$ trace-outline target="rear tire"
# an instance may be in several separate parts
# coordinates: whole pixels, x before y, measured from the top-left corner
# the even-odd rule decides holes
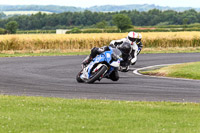
[[[119,79],[119,75],[117,71],[116,72],[114,71],[109,75],[111,76],[109,76],[112,81],[118,81]]]
[[[97,80],[104,74],[107,69],[107,66],[103,65],[97,72],[92,75],[92,78],[89,79],[85,82],[89,83],[93,83]]]

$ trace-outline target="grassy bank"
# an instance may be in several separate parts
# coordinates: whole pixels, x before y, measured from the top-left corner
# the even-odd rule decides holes
[[[200,107],[200,104],[194,103],[183,103],[161,102],[141,102],[119,101],[95,100],[72,100],[56,98],[28,97],[6,96],[0,96],[0,132],[35,132],[39,133],[52,132],[68,132],[72,133],[85,132],[109,132],[122,132],[126,133],[135,132],[139,132],[143,133],[150,132],[154,133],[157,132],[188,132],[200,132],[200,115],[199,111]]]
[[[90,54],[89,49],[88,51],[80,52],[38,52],[40,53],[36,52],[23,52],[17,51],[19,52],[15,52],[9,53],[11,52],[0,53],[0,57],[20,57],[35,56],[59,56],[74,55],[88,55]]]
[[[192,79],[196,79],[200,80],[200,62],[196,62],[194,63],[189,63],[174,65],[169,66],[161,68],[156,70],[142,71],[141,72],[141,73],[150,75],[165,76],[170,77],[183,78]]]
[[[14,50],[8,51],[4,51],[0,52],[0,57],[17,57],[34,56],[56,56],[73,55],[89,55],[91,50],[89,49],[81,50],[73,49],[71,50],[45,50],[27,51],[22,50],[20,51],[12,51]],[[154,53],[200,53],[200,48],[196,47],[198,48],[190,47],[186,48],[182,48],[174,47],[176,48],[171,47],[165,48],[157,47],[159,48],[143,48],[141,54],[145,54],[149,53],[153,54]]]

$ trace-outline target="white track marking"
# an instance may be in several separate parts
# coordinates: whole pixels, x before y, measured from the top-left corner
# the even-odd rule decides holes
[[[134,74],[141,76],[152,77],[157,78],[170,79],[181,80],[194,81],[198,81],[200,80],[191,79],[179,78],[167,77],[159,76],[145,75],[138,72],[138,71],[152,68],[166,66],[173,65],[184,64],[182,63],[178,63],[174,64],[163,64],[159,65],[149,66],[141,68],[139,68],[133,71]]]

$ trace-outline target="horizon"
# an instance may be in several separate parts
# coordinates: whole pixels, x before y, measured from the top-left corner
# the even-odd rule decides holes
[[[68,5],[64,5],[50,4],[45,4],[47,5],[43,4],[15,4],[17,5],[9,4],[11,5],[7,4],[0,4],[0,6],[62,6],[71,7],[84,8],[88,8],[97,6],[101,7],[99,6],[121,6],[136,5],[151,5],[163,7],[177,8],[175,7],[179,8],[177,7],[184,8],[200,8],[200,7],[196,7],[186,6],[165,6],[154,4],[148,4],[144,3],[146,4],[127,4],[121,5],[111,4],[99,5],[95,5],[87,7],[73,6],[74,5],[70,6]]]
[[[161,0],[163,1],[157,0],[150,0],[152,1],[146,0],[141,1],[129,0],[108,0],[110,1],[104,0],[100,0],[102,1],[96,0],[85,0],[87,1],[79,0],[72,1],[70,0],[42,0],[44,1],[38,0],[33,1],[25,0],[27,1],[21,0],[17,0],[15,1],[11,0],[7,0],[5,1],[0,1],[0,5],[3,6],[12,6],[19,5],[17,6],[24,5],[39,5],[43,6],[48,5],[65,6],[69,6],[85,8],[96,6],[101,6],[110,5],[117,6],[130,5],[137,4],[142,5],[146,4],[149,5],[153,5],[167,7],[187,7],[196,8],[200,8],[199,3],[197,0],[189,0],[191,1],[185,0],[175,0],[177,1],[171,0]]]

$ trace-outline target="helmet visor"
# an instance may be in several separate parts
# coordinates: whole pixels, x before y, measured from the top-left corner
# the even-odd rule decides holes
[[[128,37],[129,40],[133,42],[136,41],[136,38],[134,38]]]
[[[131,50],[131,46],[130,43],[126,42],[125,42],[120,46],[122,47],[119,47],[120,50],[123,54],[128,55],[129,54]]]
[[[137,39],[136,41],[137,43],[141,41],[141,39]]]

